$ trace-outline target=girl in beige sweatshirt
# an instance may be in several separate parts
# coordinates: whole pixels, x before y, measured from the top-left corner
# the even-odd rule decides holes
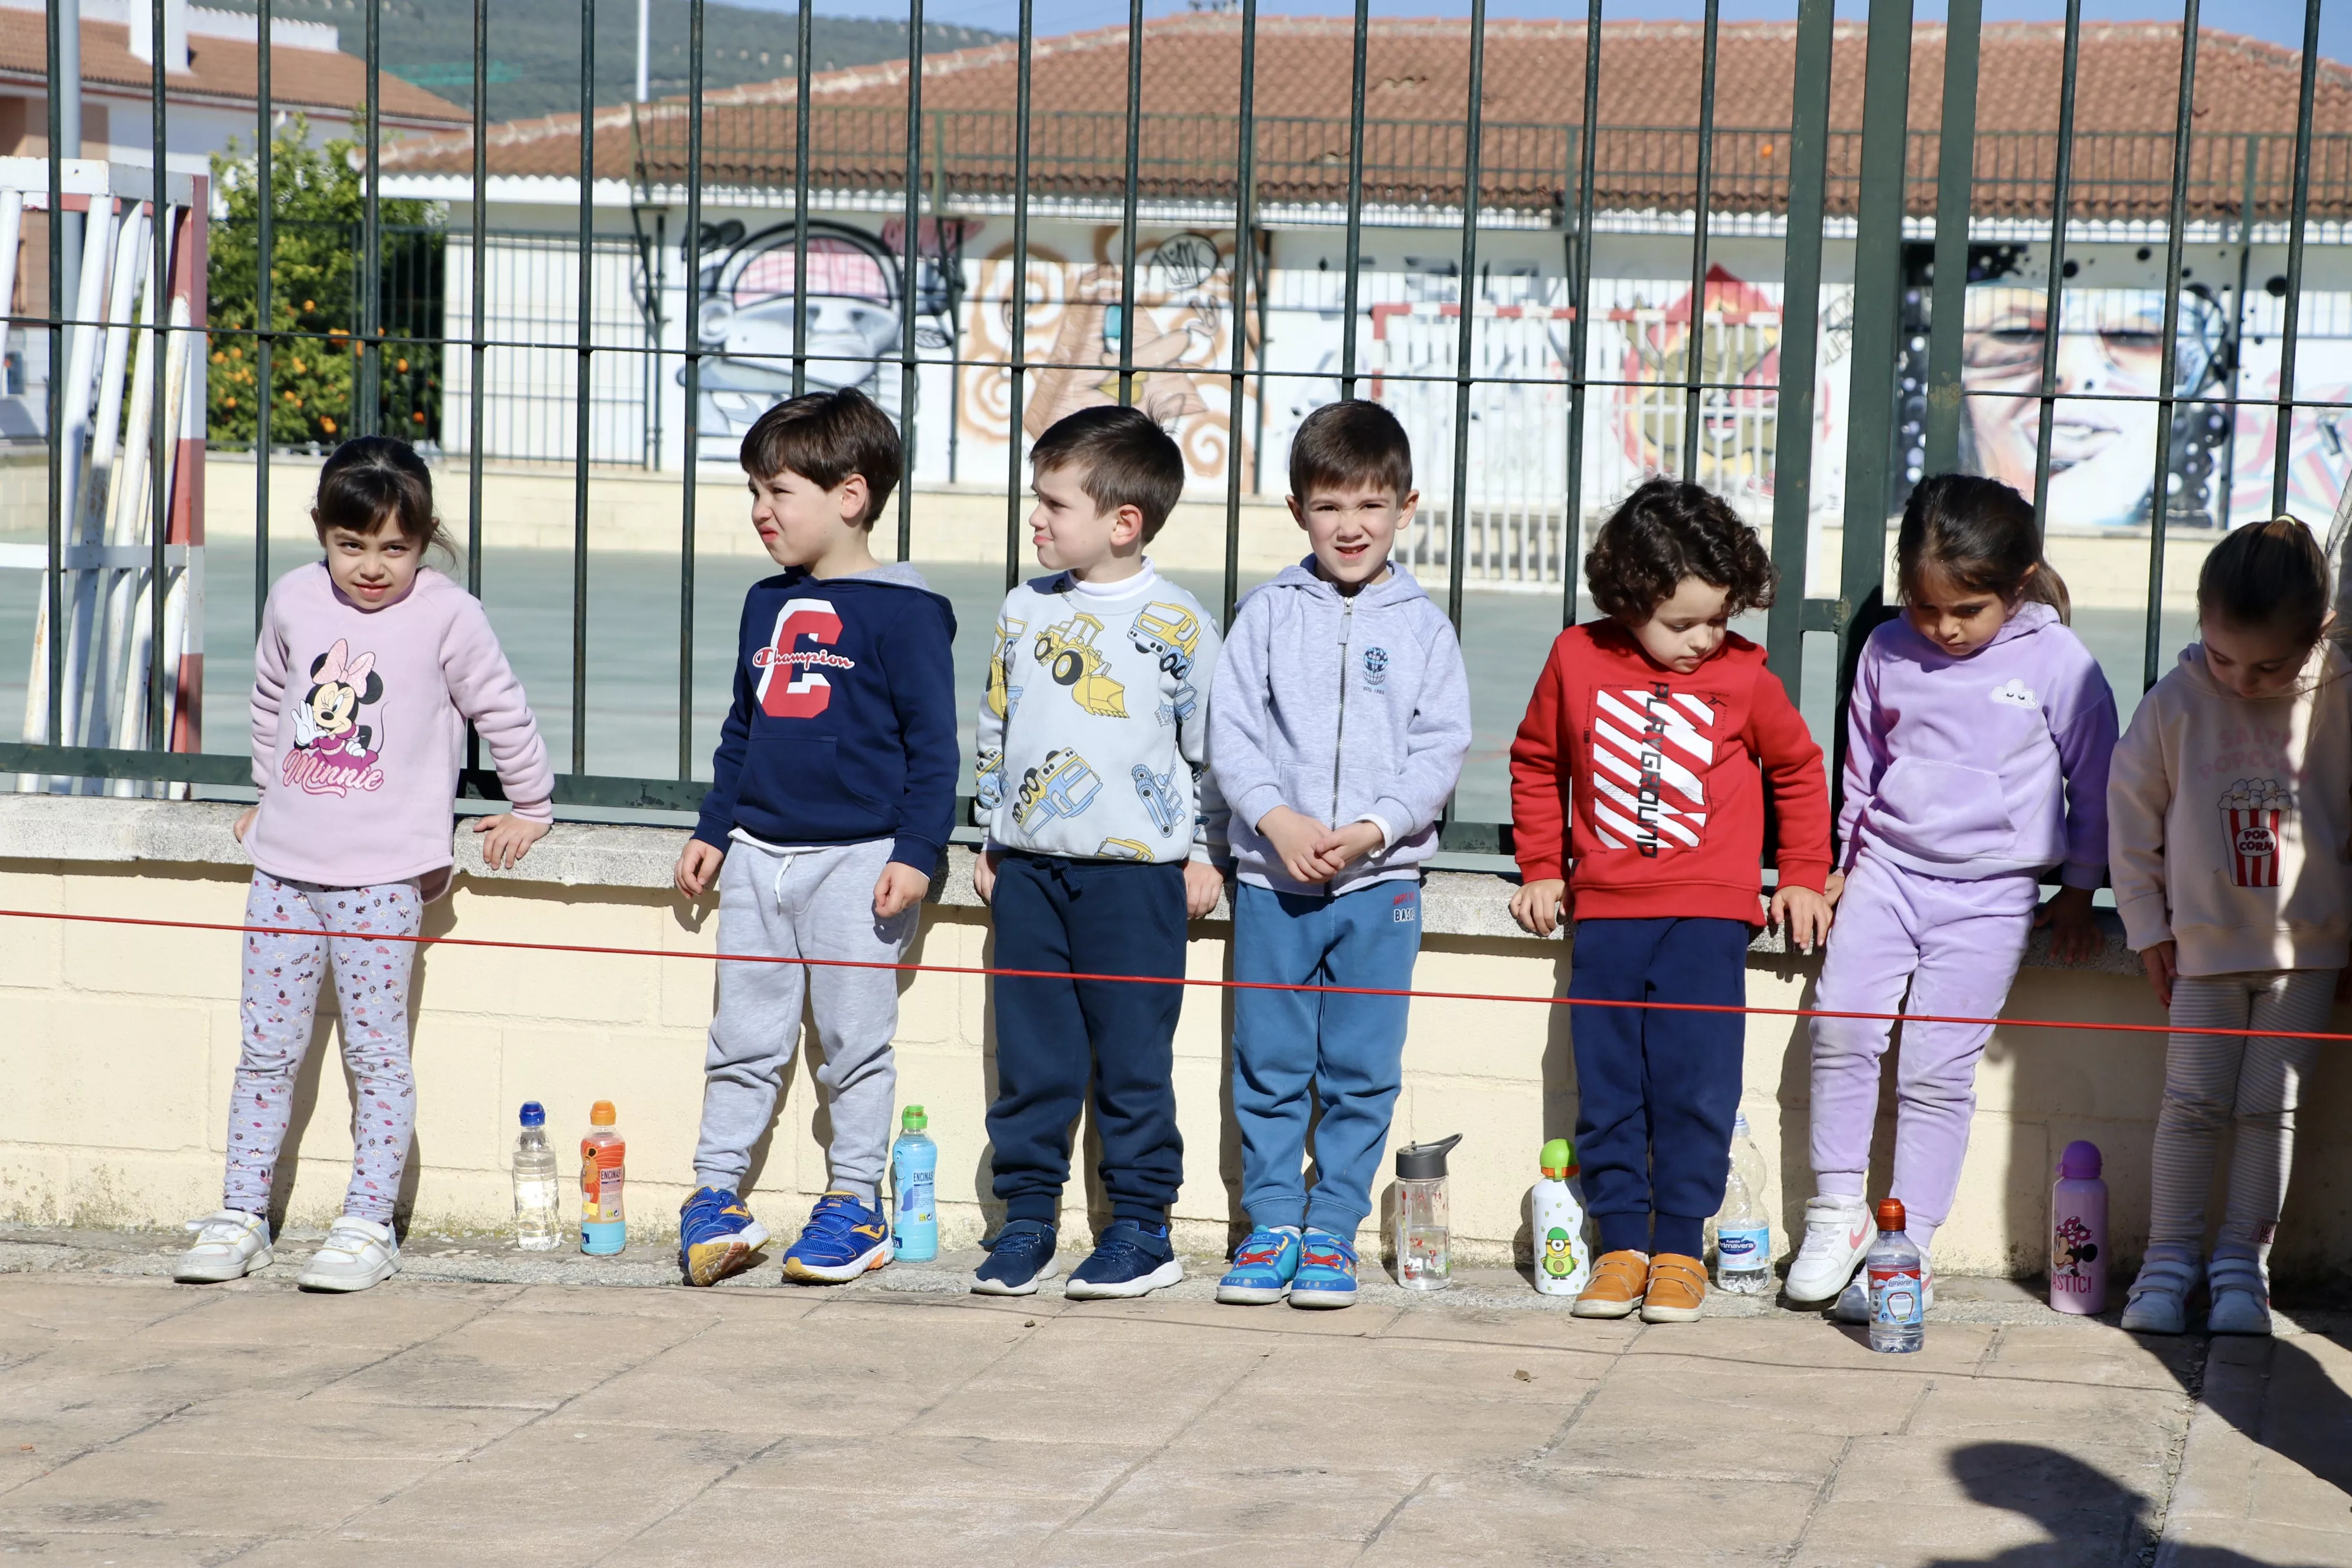
[[[2234,531],[2208,555],[2199,582],[2200,638],[2145,698],[2113,757],[2109,788],[2110,869],[2119,913],[2175,1029],[2248,1029],[2244,1035],[2172,1033],[2153,1157],[2149,1247],[2122,1318],[2126,1330],[2179,1334],[2186,1328],[2186,1300],[2202,1271],[2210,1288],[2210,1332],[2269,1333],[2267,1261],[2291,1164],[2295,1106],[2319,1042],[2290,1036],[2326,1030],[2352,929],[2352,890],[2345,874],[2352,826],[2352,666],[2326,631],[2326,574],[2321,550],[2303,523],[2284,517]],[[2221,1131],[2234,1119],[2236,1140],[2225,1213],[2210,1266],[2200,1269],[2206,1206]]]

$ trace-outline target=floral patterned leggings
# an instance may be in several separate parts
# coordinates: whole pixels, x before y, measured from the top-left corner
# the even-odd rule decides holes
[[[413,1138],[415,1101],[407,1016],[414,942],[383,939],[413,936],[420,931],[423,899],[415,880],[344,889],[278,879],[255,871],[244,923],[301,931],[297,935],[246,934],[241,1003],[243,1048],[236,1072],[228,1125],[225,1207],[257,1214],[268,1212],[276,1164],[288,1130],[296,1077],[309,1048],[323,971],[331,959],[341,1015],[344,1060],[354,1082],[354,1168],[342,1212],[389,1225]]]

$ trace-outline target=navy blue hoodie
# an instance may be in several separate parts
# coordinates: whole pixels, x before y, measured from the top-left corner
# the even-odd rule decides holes
[[[714,776],[694,837],[725,852],[733,827],[772,845],[817,847],[894,838],[892,859],[934,876],[951,829],[961,766],[951,649],[955,626],[951,606],[910,567],[901,564],[822,581],[798,567],[752,585],[741,617],[732,703],[714,756]]]

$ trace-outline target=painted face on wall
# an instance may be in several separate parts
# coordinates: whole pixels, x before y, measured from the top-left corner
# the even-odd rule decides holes
[[[803,297],[803,280],[797,277],[793,229],[787,225],[756,237],[722,265],[715,289],[703,300],[697,316],[698,337],[720,355],[704,364],[701,382],[710,422],[704,432],[731,451],[733,444],[769,406],[792,394],[794,318]],[[898,380],[878,374],[881,363],[900,352],[899,262],[874,239],[845,230],[810,235],[805,281],[807,386],[813,392],[858,387],[895,412]]]

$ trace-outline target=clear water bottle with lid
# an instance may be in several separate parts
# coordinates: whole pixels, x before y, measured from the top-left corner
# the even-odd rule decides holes
[[[554,1155],[544,1132],[545,1113],[541,1102],[526,1101],[520,1109],[520,1128],[514,1153],[512,1170],[516,1219],[516,1246],[524,1250],[552,1250],[561,1244],[563,1225],[561,1215],[562,1185]]]
[[[1412,1145],[1397,1152],[1396,1261],[1399,1284],[1412,1290],[1436,1290],[1450,1285],[1450,1217],[1446,1179],[1446,1156],[1463,1137],[1459,1133],[1435,1142]]]
[[[1905,1353],[1917,1352],[1924,1346],[1924,1258],[1906,1233],[1907,1218],[1904,1204],[1895,1198],[1885,1198],[1875,1206],[1879,1232],[1866,1256],[1864,1266],[1870,1317],[1868,1328],[1870,1349],[1880,1352]]]
[[[1770,1224],[1763,1201],[1766,1176],[1763,1158],[1753,1140],[1744,1113],[1736,1117],[1724,1204],[1715,1221],[1717,1238],[1717,1283],[1719,1289],[1737,1294],[1766,1294],[1772,1289],[1772,1254]]]

